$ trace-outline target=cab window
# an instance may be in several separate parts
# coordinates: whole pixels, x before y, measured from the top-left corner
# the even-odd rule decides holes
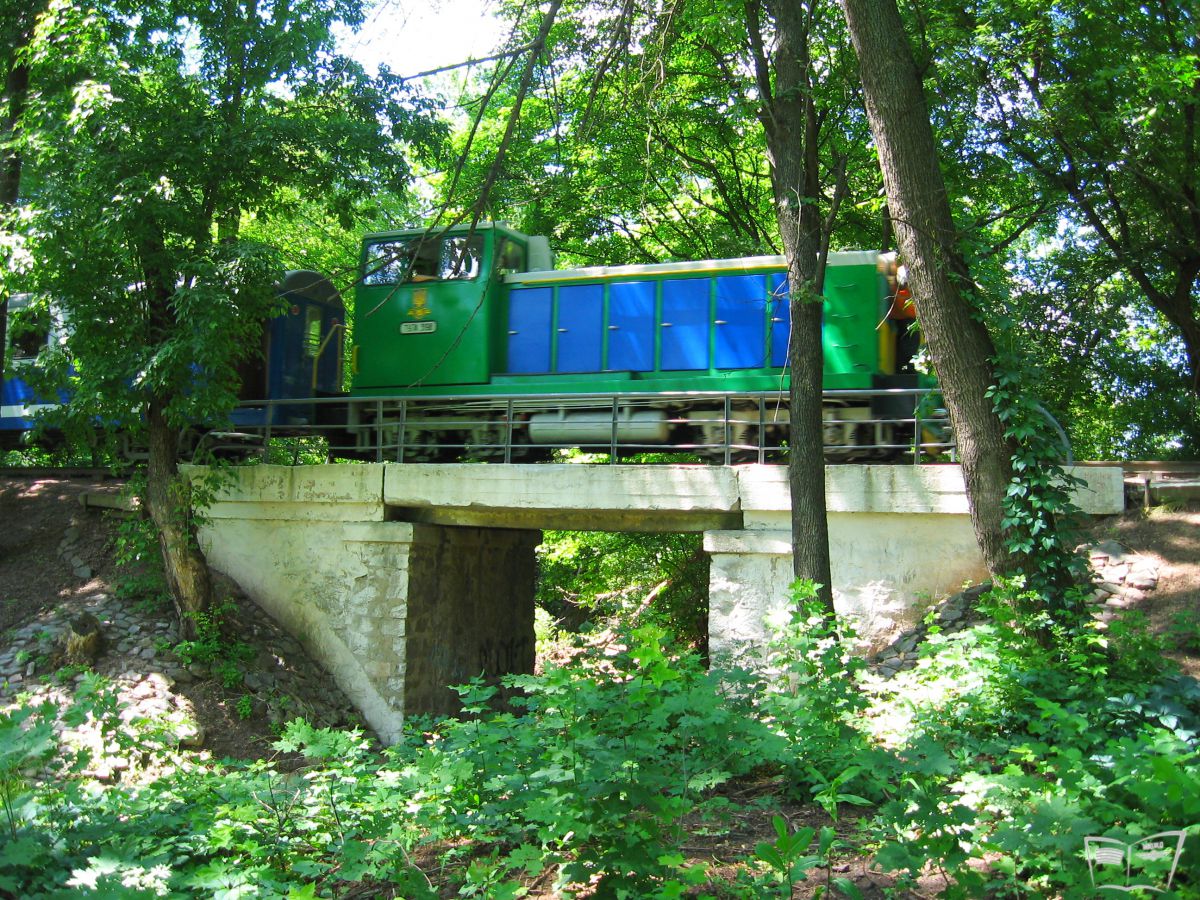
[[[425,236],[380,240],[368,245],[362,282],[367,285],[387,285],[442,280],[471,280],[479,276],[483,252],[483,239],[481,235],[434,238]]]
[[[508,274],[527,271],[526,264],[526,251],[525,246],[509,238],[504,238],[501,242],[496,261],[497,271],[501,274]]]

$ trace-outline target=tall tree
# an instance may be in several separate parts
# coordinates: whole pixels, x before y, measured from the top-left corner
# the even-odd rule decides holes
[[[918,314],[939,378],[959,449],[975,533],[990,572],[1009,572],[1014,565],[1002,535],[1003,502],[1011,475],[1011,449],[987,393],[995,381],[992,363],[996,350],[970,299],[971,283],[942,176],[928,108],[895,0],[840,0],[858,60],[867,111],[876,144],[899,249],[908,266]]]
[[[274,307],[273,284],[281,273],[275,252],[238,237],[240,218],[247,212],[271,213],[307,196],[344,219],[378,190],[401,190],[409,174],[405,142],[431,147],[441,131],[425,122],[422,101],[404,94],[387,72],[372,80],[355,64],[332,53],[331,28],[335,22],[360,23],[362,10],[357,0],[172,0],[149,7],[117,0],[88,9],[55,0],[38,26],[29,62],[40,89],[22,117],[23,149],[37,176],[30,233],[35,238],[41,287],[62,306],[72,326],[73,408],[80,416],[143,435],[148,449],[146,507],[160,533],[168,580],[185,632],[193,628],[192,616],[209,605],[212,585],[193,536],[186,487],[176,472],[181,432],[198,423],[221,423],[236,397],[235,363],[255,348],[252,336]]]
[[[24,55],[32,37],[34,24],[38,16],[46,7],[46,1],[30,2],[26,0],[0,0],[0,131],[0,234],[9,234],[9,220],[20,194],[22,155],[19,149],[18,131],[29,90],[29,67]],[[3,386],[6,363],[6,346],[7,308],[11,287],[9,275],[17,268],[12,258],[16,248],[7,242],[0,249],[4,264],[0,271],[0,386]]]
[[[854,92],[844,88],[846,70],[853,65],[835,8],[823,3],[804,8],[782,2],[710,0],[666,7],[624,1],[605,11],[586,3],[551,36],[552,63],[543,70],[543,99],[534,112],[543,115],[521,146],[525,184],[512,172],[498,184],[508,197],[531,197],[535,228],[549,219],[556,233],[578,239],[576,256],[604,263],[764,252],[782,248],[789,261],[791,315],[791,460],[795,573],[821,585],[822,598],[833,609],[824,493],[821,338],[823,261],[848,183],[853,148],[866,148],[866,139],[852,140]],[[547,215],[547,209],[566,211],[572,225]],[[728,40],[734,28],[744,38]]]
[[[829,61],[818,59],[814,51],[819,3],[805,5],[783,0],[766,4],[774,25],[774,53],[769,57],[757,0],[747,0],[745,7],[746,24],[761,105],[759,115],[766,140],[777,222],[788,267],[790,334],[788,355],[790,372],[789,405],[790,428],[789,479],[791,502],[793,569],[796,576],[819,585],[819,596],[832,614],[833,610],[824,473],[822,291],[829,232],[844,186],[838,177],[828,223],[819,205],[822,188],[822,170],[818,143],[822,124],[817,67]]]
[[[1078,234],[1087,234],[1097,254],[1109,259],[1171,325],[1182,342],[1192,391],[1200,395],[1200,19],[1193,4],[1115,0],[1100,5],[1074,0],[1035,5],[1015,0],[988,0],[964,9],[962,28],[970,35],[966,57],[982,87],[978,109],[994,156],[997,144],[1015,167],[1033,172],[1047,204]]]

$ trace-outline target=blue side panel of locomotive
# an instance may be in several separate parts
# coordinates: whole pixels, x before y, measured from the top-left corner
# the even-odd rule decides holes
[[[766,301],[766,278],[761,274],[716,277],[716,312],[715,343],[716,365],[717,369],[739,369],[763,367],[767,362],[764,358],[765,340],[764,312]]]
[[[611,371],[645,372],[654,370],[655,293],[657,285],[652,281],[614,283],[609,287],[608,358],[605,368]]]
[[[603,337],[603,287],[599,285],[572,285],[559,288],[557,332],[558,341],[555,371],[562,373],[586,373],[599,372],[602,367]]]
[[[662,285],[662,306],[661,357],[660,370],[705,370],[709,368],[710,278],[663,280]]]
[[[541,374],[551,372],[552,289],[548,288],[517,289],[510,293],[508,344],[509,371],[515,374]]]

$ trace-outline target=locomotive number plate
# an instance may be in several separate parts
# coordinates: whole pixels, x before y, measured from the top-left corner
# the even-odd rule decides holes
[[[421,321],[419,322],[405,322],[400,324],[400,334],[428,334],[437,331],[437,325],[436,321]]]

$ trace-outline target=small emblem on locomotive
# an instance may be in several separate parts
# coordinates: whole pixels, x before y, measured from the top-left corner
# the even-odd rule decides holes
[[[428,307],[428,293],[426,289],[418,289],[413,292],[412,303],[408,313],[409,318],[422,319],[432,314],[432,310]]]

